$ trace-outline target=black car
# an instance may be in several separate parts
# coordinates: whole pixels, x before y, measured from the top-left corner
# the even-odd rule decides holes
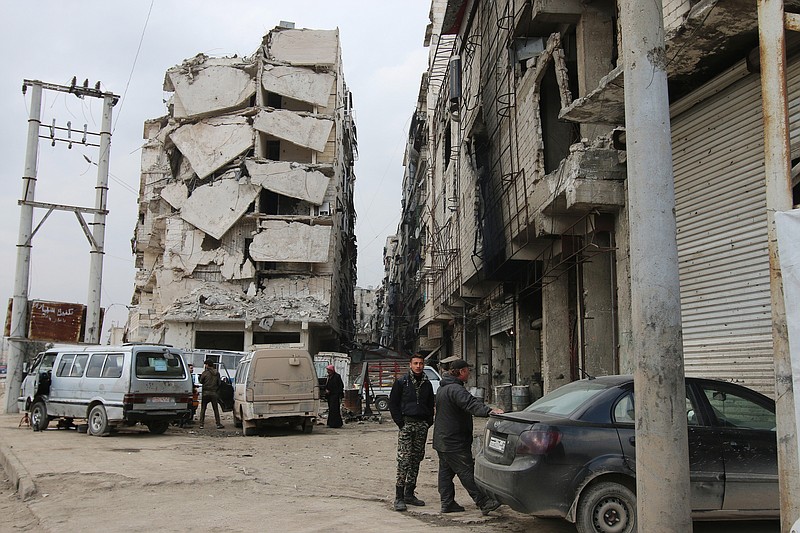
[[[579,532],[623,533],[636,530],[634,397],[632,376],[605,376],[572,382],[544,396],[522,411],[492,416],[487,424],[482,449],[475,461],[475,480],[487,494],[518,511],[542,517],[560,517],[575,523]],[[779,518],[779,507],[775,405],[770,398],[740,385],[708,379],[686,378],[686,407],[688,428],[692,510],[694,519]]]

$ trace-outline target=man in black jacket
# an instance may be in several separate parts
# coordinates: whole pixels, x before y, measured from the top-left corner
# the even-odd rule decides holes
[[[418,354],[411,356],[409,372],[395,381],[389,396],[389,410],[393,420],[399,428],[397,456],[396,498],[394,504],[395,511],[405,511],[408,504],[422,507],[426,503],[414,495],[420,462],[424,459],[428,428],[433,424],[434,395],[432,385],[424,372],[424,358]]]
[[[481,510],[482,514],[486,515],[500,506],[499,502],[483,494],[474,481],[474,461],[471,450],[471,445],[473,438],[473,416],[487,417],[491,414],[503,413],[502,409],[492,409],[467,391],[464,386],[470,375],[470,365],[463,360],[458,360],[450,364],[449,373],[444,376],[440,383],[435,402],[436,416],[433,438],[433,446],[439,456],[438,485],[442,513],[461,512],[466,509],[455,502],[455,488],[453,480],[457,475],[461,483]]]

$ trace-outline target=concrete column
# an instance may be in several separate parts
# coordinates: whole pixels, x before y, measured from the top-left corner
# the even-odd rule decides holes
[[[612,70],[612,54],[615,50],[613,21],[610,13],[591,8],[586,8],[576,28],[578,68],[578,84],[579,96],[582,97],[597,88],[600,79]],[[611,129],[609,125],[581,123],[580,125],[581,137],[591,139],[608,133]]]
[[[634,355],[632,331],[631,304],[630,251],[629,232],[630,234],[627,205],[617,212],[615,231],[616,257],[616,299],[618,342],[617,350],[618,356],[619,373],[626,374],[632,374],[634,370]],[[626,198],[628,197],[626,182]]]
[[[611,252],[597,254],[583,263],[582,271],[583,277],[583,300],[584,304],[583,321],[584,343],[583,352],[583,370],[591,376],[616,374],[618,369],[616,357],[616,327],[615,320],[613,267],[614,256]],[[599,246],[605,248],[611,243],[609,233],[598,233],[590,238]]]
[[[625,73],[625,120],[627,131],[628,180],[629,199],[633,340],[635,353],[637,498],[638,530],[650,533],[667,533],[692,530],[691,517],[687,426],[676,233],[674,181],[672,169],[671,138],[662,1],[622,0],[621,5],[622,32]]]
[[[567,271],[562,270],[552,274],[558,277],[552,280],[546,279],[542,289],[543,309],[542,321],[543,351],[542,369],[544,394],[571,381],[570,364],[570,353],[569,294],[569,279]]]

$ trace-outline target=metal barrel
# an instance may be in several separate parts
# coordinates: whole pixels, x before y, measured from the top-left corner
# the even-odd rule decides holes
[[[526,408],[530,403],[530,388],[526,385],[522,385],[518,386],[513,386],[511,394],[511,403],[513,411],[520,411]]]
[[[512,408],[512,386],[509,382],[504,384],[496,385],[494,388],[494,403],[501,409],[505,411],[510,411]]]

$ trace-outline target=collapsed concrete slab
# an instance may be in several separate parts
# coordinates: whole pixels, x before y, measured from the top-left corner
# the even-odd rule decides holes
[[[333,65],[337,63],[339,56],[339,39],[338,30],[286,29],[280,29],[270,33],[267,50],[267,59],[285,62],[295,65]]]
[[[186,61],[181,65],[168,70],[165,79],[164,90],[173,91],[173,116],[179,119],[199,117],[247,107],[256,90],[255,79],[253,73],[254,67],[253,62],[237,58],[210,59],[202,53],[194,58]]]
[[[265,110],[258,113],[254,120],[253,127],[259,131],[288,141],[294,144],[320,152],[324,150],[333,126],[333,120],[327,118],[301,114],[284,110]]]
[[[201,179],[206,177],[249,149],[253,146],[253,130],[245,117],[233,116],[225,116],[206,119],[198,123],[184,125],[168,136],[184,157],[188,159],[196,175]]]
[[[308,169],[305,165],[289,162],[282,162],[247,160],[245,166],[250,176],[251,182],[273,192],[287,196],[307,201],[316,205],[321,205],[330,180],[320,171]]]
[[[188,222],[218,240],[237,222],[257,196],[260,188],[249,183],[242,183],[238,180],[232,179],[233,171],[224,175],[229,179],[222,179],[211,184],[196,188],[183,204],[181,211],[181,217]]]
[[[250,256],[257,261],[312,263],[323,263],[328,261],[331,236],[331,226],[315,226],[294,222],[273,221],[264,221],[261,225],[262,230],[255,235],[249,249]]]
[[[262,73],[262,85],[265,90],[322,107],[327,106],[334,87],[335,77],[329,72],[319,72],[306,68],[265,64]]]

